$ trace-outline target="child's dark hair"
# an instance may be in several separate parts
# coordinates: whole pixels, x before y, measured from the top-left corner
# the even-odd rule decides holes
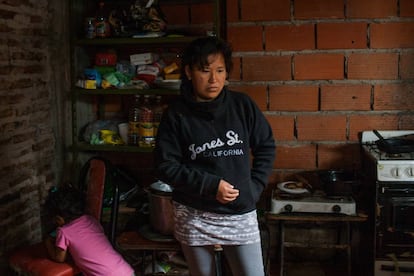
[[[60,216],[64,218],[66,222],[68,222],[79,217],[84,214],[85,204],[85,199],[83,193],[79,190],[71,186],[66,186],[58,188],[54,187],[50,189],[49,194],[45,202],[45,206],[51,216]]]

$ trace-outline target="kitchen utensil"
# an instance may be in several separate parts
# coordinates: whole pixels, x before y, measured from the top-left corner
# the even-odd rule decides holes
[[[161,181],[156,181],[150,185],[150,187],[148,191],[149,197],[150,225],[151,224],[152,229],[164,235],[170,235],[173,233],[174,225],[173,213],[172,196],[172,187],[168,184]]]
[[[377,130],[373,130],[373,133],[380,139],[376,141],[376,143],[379,149],[387,153],[392,154],[406,153],[410,152],[414,152],[414,140],[406,138],[397,137],[389,138],[384,138]]]
[[[348,196],[352,195],[354,191],[356,191],[359,186],[360,182],[357,177],[355,173],[351,171],[335,170],[328,170],[319,172],[319,178],[323,189],[325,193],[329,196]]]

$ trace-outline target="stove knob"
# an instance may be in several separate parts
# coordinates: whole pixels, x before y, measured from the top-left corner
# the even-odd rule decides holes
[[[333,213],[340,213],[341,209],[342,208],[338,205],[334,205],[332,208]]]
[[[391,169],[390,172],[392,177],[397,179],[401,178],[401,174],[399,168],[395,167]]]
[[[292,205],[288,204],[284,206],[284,210],[287,212],[292,212],[293,208]]]
[[[406,174],[410,177],[414,177],[414,172],[412,167],[410,167],[406,169]]]

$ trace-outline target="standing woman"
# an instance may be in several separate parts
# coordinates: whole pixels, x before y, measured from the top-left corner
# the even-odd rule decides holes
[[[210,276],[215,274],[214,245],[221,245],[233,275],[242,276],[264,276],[264,270],[259,229],[256,211],[256,204],[268,182],[275,156],[275,143],[271,129],[266,119],[255,103],[245,94],[228,90],[225,84],[232,66],[230,46],[224,41],[214,37],[198,38],[188,46],[182,57],[181,94],[166,110],[159,127],[155,150],[156,164],[160,179],[174,186],[173,195],[175,225],[174,236],[180,243],[192,276]]]

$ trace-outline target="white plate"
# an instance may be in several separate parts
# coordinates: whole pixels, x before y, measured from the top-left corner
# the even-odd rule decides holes
[[[296,187],[298,188],[287,188],[286,186],[291,184],[300,183],[298,182],[292,181],[288,181],[286,182],[282,182],[277,184],[277,187],[282,191],[289,193],[296,194],[300,194],[308,192],[308,189],[302,188]]]
[[[155,80],[154,84],[159,87],[162,88],[168,89],[179,90],[180,88],[181,80]]]

